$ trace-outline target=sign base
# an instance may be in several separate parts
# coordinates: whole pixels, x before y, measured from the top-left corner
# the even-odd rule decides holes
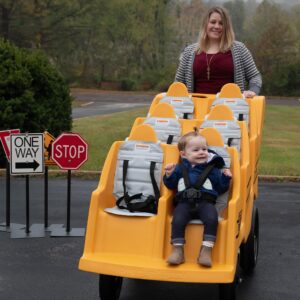
[[[4,223],[1,223],[0,226],[0,231],[6,232],[10,232],[15,229],[21,229],[25,227],[25,225],[23,224],[14,223],[10,223],[10,226],[6,226],[6,225],[5,221]]]
[[[59,229],[63,229],[64,225],[65,224],[52,224],[44,229],[46,230],[44,231],[51,232],[54,230]]]
[[[11,231],[11,238],[39,238],[44,237],[46,236],[45,231],[43,224],[34,224],[29,228],[29,232],[27,234],[26,229],[26,228],[19,229],[15,229]]]
[[[71,229],[68,233],[66,229],[67,228],[55,228],[55,229],[51,231],[51,237],[80,237],[85,235],[85,228],[71,228]]]

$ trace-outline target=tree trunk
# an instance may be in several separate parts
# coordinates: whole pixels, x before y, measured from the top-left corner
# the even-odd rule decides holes
[[[1,32],[4,39],[9,39],[9,32],[10,14],[10,10],[3,6],[1,6]]]

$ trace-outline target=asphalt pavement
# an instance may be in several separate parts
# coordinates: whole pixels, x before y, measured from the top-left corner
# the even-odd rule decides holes
[[[11,300],[91,300],[98,299],[98,275],[78,270],[78,261],[83,252],[84,242],[84,237],[51,237],[47,235],[41,238],[23,238],[19,239],[11,238],[9,232],[0,232],[0,299]],[[253,276],[245,278],[242,283],[238,286],[237,293],[239,300],[298,300],[300,293],[299,273],[300,267],[300,224],[299,220],[300,210],[300,185],[296,183],[274,183],[260,182],[257,204],[260,214],[260,244],[258,265]],[[177,283],[125,279],[120,300],[152,300],[209,299],[213,300],[218,298],[218,290],[216,285]],[[91,192],[97,187],[98,180],[87,180],[72,178],[71,185],[71,228],[82,228],[86,226],[88,210]],[[49,224],[66,224],[67,178],[50,178],[49,183]],[[30,225],[44,222],[44,185],[43,178],[31,176],[29,181],[30,219]],[[25,178],[14,176],[11,180],[11,223],[26,224],[25,203]],[[5,222],[5,177],[0,177],[0,222]]]
[[[72,115],[73,119],[85,117],[89,116],[102,115],[109,114],[117,112],[125,111],[136,108],[149,106],[152,100],[154,99],[155,93],[137,92],[104,91],[96,90],[91,90],[74,89],[72,92],[72,96],[78,101],[78,105],[72,109]]]
[[[157,93],[153,92],[137,92],[115,91],[107,91],[92,89],[72,89],[72,95],[77,102],[76,108],[75,106],[72,111],[72,115],[73,119],[91,116],[109,114],[128,110],[140,107],[145,107],[149,106]],[[300,99],[294,98],[281,99],[272,97],[267,97],[267,104],[277,105],[300,106]]]

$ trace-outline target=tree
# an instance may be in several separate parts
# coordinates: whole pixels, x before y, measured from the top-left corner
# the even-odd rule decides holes
[[[176,32],[177,37],[180,47],[186,46],[188,44],[196,42],[198,38],[202,16],[205,10],[205,6],[201,0],[193,0],[189,2],[183,1],[179,1],[175,6],[174,4],[175,11],[172,13],[175,14],[175,22],[174,24]]]
[[[63,131],[69,131],[71,128],[71,98],[69,94],[69,90],[63,78],[49,62],[48,58],[40,51],[30,51],[18,48],[9,42],[0,39],[0,125],[0,130],[18,128],[23,132],[42,132],[47,130],[54,135],[57,135]]]
[[[238,40],[243,40],[244,38],[244,23],[246,14],[245,13],[245,4],[243,0],[235,0],[233,1],[228,2],[230,1],[224,3],[224,7],[227,8],[230,13],[236,38]]]
[[[178,45],[182,42],[176,37],[182,29],[174,26],[176,18],[172,13],[172,7],[181,0],[114,0],[108,1],[102,0],[1,0],[0,7],[1,21],[0,34],[20,47],[31,49],[41,49],[45,51],[50,59],[68,80],[70,84],[93,85],[100,81],[114,81],[123,82],[126,87],[134,88],[137,84],[141,85],[146,81],[152,87],[163,81],[170,82],[173,78],[179,52]],[[199,22],[199,11],[193,14],[192,22]],[[196,9],[201,0],[193,0],[191,5]],[[191,25],[191,19],[186,13],[185,18]],[[199,26],[191,26],[198,32]],[[2,15],[7,17],[2,19]]]
[[[290,17],[288,13],[280,8],[280,6],[265,0],[258,6],[256,13],[246,25],[247,44],[255,57],[255,60],[263,76],[263,92],[267,94],[275,94],[281,91],[286,90],[289,83],[286,76],[282,76],[282,72],[281,69],[294,63],[298,53],[296,33],[290,22]]]
[[[0,13],[1,19],[0,31],[2,35],[5,39],[8,39],[10,35],[10,29],[12,18],[13,15],[15,10],[18,6],[19,2],[18,0],[4,0],[0,2]]]
[[[113,0],[105,4],[105,14],[98,18],[94,18],[95,32],[90,44],[90,52],[94,57],[95,66],[99,66],[98,72],[100,80],[118,80],[126,82],[132,80],[141,83],[146,80],[153,86],[161,79],[159,74],[168,64],[168,60],[169,56],[168,49],[169,42],[172,36],[170,33],[169,8],[170,0],[149,0],[145,1],[133,0]]]

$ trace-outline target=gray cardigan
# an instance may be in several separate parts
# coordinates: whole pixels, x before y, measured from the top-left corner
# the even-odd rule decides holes
[[[233,60],[234,70],[234,81],[240,88],[242,92],[246,90],[250,90],[254,92],[258,95],[260,91],[262,84],[262,80],[261,75],[257,68],[250,52],[242,42],[235,41],[231,48]],[[195,51],[197,47],[197,43],[190,45],[186,47],[180,57],[179,65],[176,73],[175,80],[184,83],[187,87],[190,93],[194,92],[194,83],[193,66],[195,55]],[[248,89],[246,84],[246,83],[248,83]]]

